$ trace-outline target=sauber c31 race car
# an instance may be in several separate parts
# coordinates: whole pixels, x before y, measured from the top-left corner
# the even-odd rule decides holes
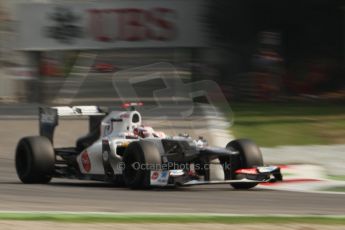
[[[167,136],[162,132],[157,132],[152,127],[143,126],[141,114],[134,108],[142,103],[126,103],[124,111],[114,111],[108,112],[96,106],[84,106],[39,108],[39,136],[24,137],[19,142],[16,149],[15,164],[18,177],[24,183],[48,183],[53,178],[67,178],[110,182],[120,186],[126,186],[133,189],[145,189],[150,187],[181,186],[204,184],[228,184],[237,189],[250,189],[259,183],[281,181],[282,177],[279,166],[264,166],[263,160],[260,150],[255,143],[247,139],[231,140],[224,148],[216,147],[210,147],[203,138],[193,139],[187,135]],[[80,117],[89,116],[89,133],[85,136],[78,138],[74,147],[53,148],[54,129],[58,124],[59,118],[66,116]],[[213,170],[218,170],[216,180]]]

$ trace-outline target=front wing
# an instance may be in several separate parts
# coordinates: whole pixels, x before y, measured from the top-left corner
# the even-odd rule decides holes
[[[262,166],[264,167],[249,168],[239,169],[235,171],[235,179],[227,180],[205,180],[201,177],[187,171],[182,170],[178,169],[177,170],[157,171],[151,171],[150,180],[150,186],[188,186],[193,185],[216,184],[220,184],[243,183],[254,183],[277,182],[283,180],[281,172],[279,167],[275,166]]]

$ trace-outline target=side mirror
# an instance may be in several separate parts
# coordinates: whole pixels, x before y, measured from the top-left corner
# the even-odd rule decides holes
[[[120,118],[113,118],[109,121],[114,122],[121,122],[124,120]]]

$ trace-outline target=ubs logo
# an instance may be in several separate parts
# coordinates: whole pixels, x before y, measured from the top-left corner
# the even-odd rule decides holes
[[[78,24],[77,24],[81,19],[81,17],[77,15],[70,9],[63,7],[56,7],[53,13],[48,15],[49,19],[55,22],[55,25],[51,26],[47,26],[45,29],[45,34],[47,37],[55,39],[60,42],[69,44],[74,42],[74,39],[83,37],[83,32],[82,27],[78,26]]]

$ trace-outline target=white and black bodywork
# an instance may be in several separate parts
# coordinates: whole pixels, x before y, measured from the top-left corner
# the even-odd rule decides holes
[[[157,132],[153,128],[142,125],[142,118],[140,113],[133,108],[141,103],[125,104],[125,110],[107,112],[96,106],[53,107],[39,109],[39,122],[40,136],[24,137],[19,141],[16,151],[16,168],[18,176],[23,183],[47,183],[53,178],[62,178],[85,179],[109,182],[135,189],[141,189],[156,186],[185,186],[190,185],[224,183],[240,189],[249,189],[262,182],[273,182],[283,180],[278,166],[264,166],[260,149],[251,141],[246,139],[234,140],[228,143],[225,148],[209,147],[206,141],[201,138],[194,140],[187,135],[169,137],[162,132]],[[71,116],[76,117],[85,116],[89,117],[89,133],[85,136],[78,138],[74,147],[54,148],[53,143],[54,129],[58,125],[59,117]],[[221,179],[214,180],[210,177],[213,163],[220,165],[223,172]]]

